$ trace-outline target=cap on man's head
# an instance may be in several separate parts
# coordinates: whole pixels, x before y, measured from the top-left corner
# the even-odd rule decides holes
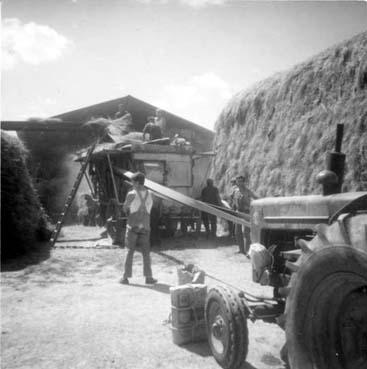
[[[244,182],[248,183],[250,178],[249,174],[246,170],[245,172],[244,170],[243,175],[238,176],[236,179],[237,181],[240,180],[244,181]]]
[[[136,173],[135,173],[131,176],[131,180],[135,182],[137,182],[142,185],[144,185],[145,179],[145,175],[143,173],[139,172]]]

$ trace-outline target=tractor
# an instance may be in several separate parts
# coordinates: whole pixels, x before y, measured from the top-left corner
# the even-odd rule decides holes
[[[367,368],[367,192],[357,192],[341,193],[343,179],[345,156],[341,151],[343,125],[337,124],[335,151],[327,153],[326,168],[316,177],[323,190],[322,195],[264,198],[253,201],[251,205],[251,239],[250,253],[254,282],[273,287],[273,295],[268,298],[260,297],[226,287],[216,286],[210,289],[206,298],[205,311],[209,346],[216,360],[223,368],[230,369],[240,368],[246,360],[249,345],[247,319],[276,323],[285,330],[286,342],[281,351],[281,357],[291,369],[316,369]]]

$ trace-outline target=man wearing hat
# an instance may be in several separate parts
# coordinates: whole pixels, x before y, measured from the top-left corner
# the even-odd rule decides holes
[[[247,186],[249,181],[248,175],[240,176],[236,177],[236,182],[238,189],[234,192],[233,197],[233,207],[236,211],[248,214],[250,213],[250,207],[251,199],[256,199],[259,197],[251,191]],[[236,240],[239,246],[239,252],[244,254],[248,256],[249,247],[251,243],[250,232],[249,228],[236,223],[235,228],[235,234]],[[245,245],[244,241],[246,241],[246,250]]]
[[[153,200],[151,192],[144,187],[145,177],[143,173],[137,172],[131,178],[133,186],[133,189],[127,194],[123,209],[127,215],[127,225],[125,245],[126,245],[128,251],[126,256],[123,276],[119,283],[125,284],[129,284],[129,278],[132,277],[132,270],[133,256],[136,249],[140,247],[143,257],[143,270],[146,284],[153,284],[157,282],[152,276],[150,253],[150,215],[153,204]]]

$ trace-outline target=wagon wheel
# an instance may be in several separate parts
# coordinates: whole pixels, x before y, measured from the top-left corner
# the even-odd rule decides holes
[[[315,238],[311,242],[299,241],[303,252],[300,258],[293,266],[295,272],[292,276],[290,293],[287,299],[286,308],[286,333],[289,363],[292,369],[324,369],[328,368],[339,369],[361,369],[367,367],[367,253],[366,234],[367,214],[360,214],[353,217],[349,216],[339,217],[338,221],[330,226],[322,225],[318,226]]]
[[[217,362],[225,369],[233,369],[238,368],[242,365],[246,358],[248,350],[248,340],[247,315],[244,305],[238,296],[232,290],[222,287],[215,287],[210,290],[206,300],[205,313],[205,317],[207,325],[208,341],[213,355]]]

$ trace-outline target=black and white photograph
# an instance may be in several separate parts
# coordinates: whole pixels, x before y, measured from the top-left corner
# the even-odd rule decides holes
[[[9,369],[367,369],[367,1],[245,0],[2,0],[1,5],[1,211],[0,368]]]

